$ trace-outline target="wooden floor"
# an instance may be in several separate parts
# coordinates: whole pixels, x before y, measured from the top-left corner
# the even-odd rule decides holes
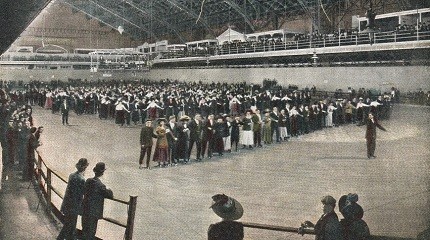
[[[65,176],[75,170],[74,165],[80,157],[86,157],[91,162],[85,177],[93,177],[91,169],[99,161],[104,161],[108,167],[102,180],[117,196],[126,199],[131,195],[138,195],[138,201],[135,225],[134,239],[206,239],[208,226],[220,220],[209,208],[212,194],[223,193],[232,196],[242,203],[245,211],[241,221],[284,226],[298,227],[303,220],[317,221],[322,212],[321,197],[328,194],[338,199],[341,195],[353,192],[359,194],[359,203],[365,210],[364,219],[368,224],[372,234],[402,239],[415,238],[421,233],[429,229],[430,217],[430,166],[429,130],[430,108],[404,105],[394,107],[391,120],[380,122],[389,132],[378,131],[376,159],[366,159],[365,128],[351,125],[328,129],[293,139],[287,143],[269,145],[259,149],[245,150],[186,165],[148,170],[138,170],[139,142],[140,126],[118,127],[110,120],[100,120],[95,116],[77,116],[72,113],[69,119],[70,126],[62,126],[60,115],[52,115],[50,111],[35,107],[34,114],[36,125],[44,125],[43,145],[40,149],[47,162]],[[245,229],[245,239],[312,239],[312,236],[302,236],[292,233],[280,233],[262,230]],[[97,235],[105,239],[122,239],[123,230],[102,222]],[[104,216],[114,216],[125,219],[126,210],[108,201]]]

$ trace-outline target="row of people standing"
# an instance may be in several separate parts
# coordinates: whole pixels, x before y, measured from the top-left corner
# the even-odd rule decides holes
[[[173,114],[169,119],[161,118],[157,120],[156,128],[153,127],[152,120],[148,118],[141,132],[141,152],[139,160],[139,168],[150,168],[150,162],[152,147],[152,139],[157,138],[153,160],[157,162],[159,166],[177,165],[180,161],[186,164],[190,161],[192,151],[196,152],[195,161],[201,161],[205,156],[209,159],[213,157],[214,153],[221,157],[226,152],[237,151],[239,146],[249,149],[271,144],[285,142],[290,138],[316,131],[326,127],[338,126],[346,121],[352,123],[352,116],[344,115],[342,109],[355,108],[362,116],[357,119],[360,125],[368,120],[366,116],[370,111],[375,114],[382,114],[378,108],[384,104],[363,104],[360,99],[359,105],[354,106],[348,101],[344,107],[339,101],[327,105],[322,101],[309,107],[302,105],[298,108],[287,104],[285,109],[278,110],[277,106],[271,110],[267,109],[261,114],[260,110],[252,106],[243,116],[239,115],[232,116],[227,114],[219,115],[209,114],[207,118],[203,118],[199,113],[192,118],[184,114],[179,120]],[[146,154],[146,164],[142,165]]]

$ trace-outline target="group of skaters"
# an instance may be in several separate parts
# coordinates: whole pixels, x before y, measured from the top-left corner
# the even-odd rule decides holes
[[[63,125],[68,125],[68,113],[70,109],[78,115],[87,114],[97,114],[100,119],[114,119],[118,126],[143,125],[141,140],[141,155],[139,161],[140,168],[150,168],[149,162],[143,163],[144,154],[149,161],[152,151],[152,138],[157,138],[153,158],[161,167],[190,162],[192,152],[196,151],[195,160],[200,161],[204,158],[211,158],[216,154],[220,156],[227,152],[236,151],[240,148],[250,149],[287,141],[291,138],[310,133],[329,127],[336,127],[346,124],[366,125],[368,113],[373,112],[377,119],[387,119],[390,115],[392,99],[398,99],[398,93],[395,89],[382,95],[376,95],[361,88],[357,91],[349,91],[345,94],[318,92],[315,87],[300,90],[280,87],[275,85],[263,86],[244,83],[221,83],[183,82],[166,79],[158,81],[145,80],[139,81],[115,81],[81,82],[77,84],[63,83],[47,86],[39,82],[31,82],[25,90],[11,92],[11,102],[23,102],[23,106],[39,105],[56,113],[61,113]],[[153,128],[150,142],[149,129],[143,131],[149,125]]]

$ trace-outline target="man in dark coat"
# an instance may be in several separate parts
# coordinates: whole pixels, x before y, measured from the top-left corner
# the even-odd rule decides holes
[[[30,130],[30,134],[28,142],[27,153],[27,161],[25,167],[23,171],[23,179],[26,180],[31,180],[34,168],[34,165],[36,160],[36,156],[35,152],[36,150],[40,145],[40,143],[35,136],[37,129],[36,127],[32,127]]]
[[[336,205],[336,200],[331,196],[324,196],[321,200],[323,206],[323,214],[320,218],[315,225],[309,221],[305,221],[299,229],[299,234],[304,234],[304,228],[313,228],[315,232],[315,240],[343,240],[342,229],[341,225],[338,219],[338,217],[334,210]]]
[[[214,115],[212,114],[210,114],[204,125],[203,129],[202,138],[202,156],[204,156],[207,147],[207,157],[210,158],[212,157],[213,143],[214,123]]]
[[[166,125],[166,134],[168,142],[170,159],[170,164],[174,164],[176,165],[178,161],[177,149],[178,131],[178,125],[176,122],[176,117],[173,115],[169,117],[169,121]]]
[[[63,227],[58,236],[56,240],[61,240],[68,239],[72,240],[76,239],[76,230],[77,218],[79,214],[82,214],[82,204],[84,192],[84,188],[85,182],[84,173],[88,165],[87,159],[81,158],[76,165],[77,171],[69,175],[67,187],[65,193],[61,207],[60,211],[64,214]]]
[[[386,129],[382,127],[374,116],[372,112],[371,111],[368,115],[367,125],[366,130],[366,134],[365,136],[367,144],[367,157],[369,158],[373,158],[377,157],[374,154],[376,146],[376,127],[384,131],[386,131]]]
[[[69,108],[70,108],[67,102],[67,99],[64,99],[62,104],[61,105],[62,124],[65,125],[66,123],[66,125],[70,124],[68,122]]]
[[[202,148],[202,134],[203,124],[201,120],[201,116],[200,114],[196,114],[194,118],[189,122],[188,127],[190,131],[189,133],[190,135],[190,139],[188,151],[188,159],[190,159],[191,152],[193,147],[194,143],[196,144],[196,149],[197,153],[196,158],[197,162],[202,160],[202,156],[201,152]]]
[[[82,219],[82,231],[83,239],[88,240],[94,240],[96,235],[97,229],[98,220],[103,217],[104,201],[105,198],[113,199],[113,192],[109,189],[101,182],[100,178],[104,173],[105,169],[105,163],[99,161],[93,169],[94,174],[95,172],[95,177],[87,179],[84,186],[83,212]]]
[[[241,123],[240,118],[239,116],[235,116],[235,118],[231,123],[231,143],[232,147],[235,146],[235,151],[237,151],[240,135],[240,125]]]
[[[151,154],[152,150],[153,140],[152,138],[156,138],[156,136],[154,133],[154,129],[152,126],[152,121],[151,119],[147,119],[143,128],[142,126],[140,137],[140,142],[141,148],[139,160],[139,169],[145,168],[146,169],[150,169],[149,160],[150,162]],[[145,156],[146,153],[147,158],[145,167],[143,167],[143,160]]]

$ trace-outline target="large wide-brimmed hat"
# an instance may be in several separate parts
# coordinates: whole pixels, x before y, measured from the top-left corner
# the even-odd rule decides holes
[[[93,169],[94,172],[97,173],[103,173],[106,169],[105,163],[103,162],[98,162],[94,168]]]
[[[180,117],[180,121],[189,121],[191,118],[189,116],[185,115],[184,115]]]
[[[224,194],[218,194],[213,196],[212,195],[213,202],[214,201],[210,208],[220,217],[226,220],[237,220],[241,218],[243,214],[243,208],[241,204],[236,200],[235,199]]]
[[[89,164],[87,159],[86,158],[83,158],[79,159],[75,166],[76,166],[77,169],[81,169],[86,168]]]

